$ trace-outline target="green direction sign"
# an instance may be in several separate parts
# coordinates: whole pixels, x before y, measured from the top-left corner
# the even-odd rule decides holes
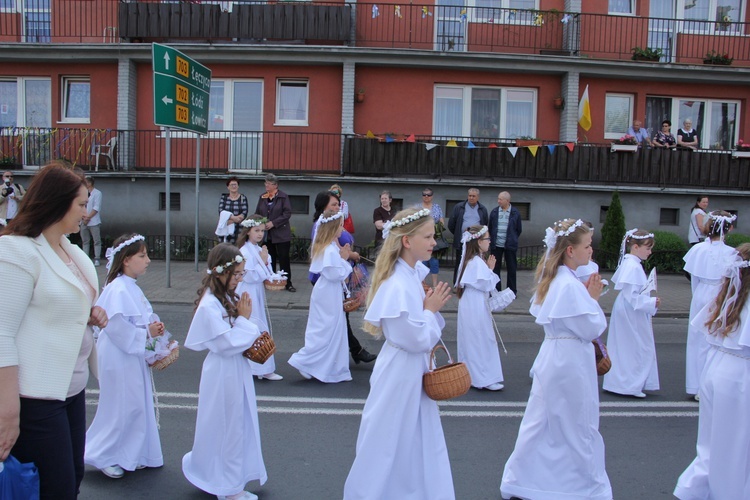
[[[172,48],[164,45],[152,43],[152,56],[154,100],[154,125],[174,128],[206,134],[208,129],[208,116],[211,79],[211,70]]]

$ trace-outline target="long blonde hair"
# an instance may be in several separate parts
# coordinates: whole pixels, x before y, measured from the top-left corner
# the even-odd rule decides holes
[[[559,266],[563,265],[566,249],[570,246],[574,246],[581,243],[583,236],[590,233],[593,230],[585,223],[576,226],[578,219],[564,219],[553,224],[551,228],[555,233],[564,233],[556,236],[554,247],[549,252],[546,258],[542,259],[537,266],[535,277],[536,285],[534,289],[536,295],[535,304],[541,304],[545,298],[551,283],[556,276]],[[564,235],[568,230],[570,234]]]
[[[708,320],[706,326],[711,334],[717,335],[725,337],[737,329],[740,325],[740,320],[741,314],[750,292],[750,268],[739,268],[739,278],[740,276],[739,290],[735,290],[735,285],[730,278],[724,278],[720,291],[716,298]],[[750,259],[750,243],[744,243],[737,247],[737,251],[740,257],[745,261]],[[721,318],[726,299],[736,294],[736,300],[732,303],[728,305],[725,318]]]
[[[377,257],[374,270],[371,274],[371,282],[366,303],[369,307],[379,288],[394,272],[395,265],[403,250],[402,237],[415,235],[424,225],[430,225],[434,224],[432,217],[426,216],[412,222],[396,227],[391,227],[388,236],[384,241]],[[392,220],[397,221],[417,213],[421,209],[409,208],[396,213]],[[363,325],[363,330],[376,337],[380,337],[383,330],[365,321]]]
[[[317,228],[311,251],[311,261],[320,256],[324,253],[326,247],[338,238],[338,230],[343,224],[343,216],[327,222],[320,222]],[[329,218],[339,212],[332,210],[326,210],[322,214],[323,218]]]

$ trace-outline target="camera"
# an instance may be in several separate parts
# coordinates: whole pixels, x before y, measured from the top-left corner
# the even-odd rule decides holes
[[[8,196],[14,192],[14,189],[10,181],[6,181],[4,186],[5,196]]]

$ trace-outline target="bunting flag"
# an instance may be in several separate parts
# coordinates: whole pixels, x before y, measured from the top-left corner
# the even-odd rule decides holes
[[[433,15],[429,10],[428,6],[423,6],[421,10],[422,12],[422,17],[423,19],[427,17],[427,16],[431,16]]]
[[[429,151],[437,147],[437,144],[431,143],[426,143],[425,146],[427,151]]]
[[[468,149],[473,149],[477,147],[473,144],[473,142],[469,140],[467,146]]]
[[[373,4],[372,9],[372,18],[374,19],[379,16],[379,9],[377,5],[375,4]]]
[[[578,124],[586,131],[590,130],[592,123],[590,105],[588,89],[588,85],[587,85],[580,100],[578,108]]]
[[[566,145],[567,149],[571,152],[573,152],[575,145],[575,143],[569,142],[570,143],[566,143]]]
[[[512,10],[508,12],[508,21],[510,21],[515,20],[516,14],[516,10]]]
[[[514,159],[518,150],[518,147],[509,147],[508,150],[511,154]]]
[[[460,11],[460,18],[461,22],[466,22],[467,20],[467,11],[465,8]]]
[[[403,17],[401,13],[401,7],[400,5],[396,5],[395,4],[394,9],[395,16],[399,18],[399,19],[403,18]]]
[[[498,148],[498,146],[496,144],[492,143],[490,143],[488,147],[489,148]]]
[[[536,15],[533,21],[533,24],[537,26],[542,26],[544,23],[544,19],[542,14],[541,13]]]
[[[571,17],[571,15],[569,14],[565,14],[561,20],[561,23],[566,24],[570,21]]]
[[[527,146],[533,157],[535,157],[539,148],[539,146]]]
[[[394,140],[390,135],[386,135],[385,140],[386,144],[387,143],[395,142],[395,138]]]
[[[368,130],[366,136],[368,138],[376,138],[376,137],[372,131],[370,130]]]
[[[458,147],[458,146],[455,140],[449,140],[446,145],[446,147]]]
[[[414,134],[410,134],[405,140],[407,142],[412,143],[416,142],[415,136]]]
[[[555,148],[556,150],[556,145],[547,145],[548,150],[550,154],[554,154]]]

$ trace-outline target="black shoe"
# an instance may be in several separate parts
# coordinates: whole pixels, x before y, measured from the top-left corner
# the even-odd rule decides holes
[[[358,364],[361,362],[368,363],[374,361],[378,356],[370,353],[363,348],[356,354],[352,353],[352,357],[356,364]]]
[[[296,288],[290,283],[289,282],[286,286],[286,290],[293,293],[296,292]]]

